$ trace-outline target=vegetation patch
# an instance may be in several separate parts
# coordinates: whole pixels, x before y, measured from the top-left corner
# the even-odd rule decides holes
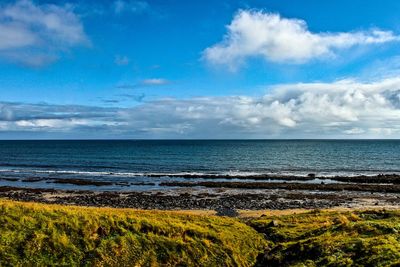
[[[265,253],[259,257],[257,265],[262,266],[400,266],[400,211],[373,210],[375,211],[331,212],[312,211],[307,213],[279,216],[265,216],[249,221],[250,225],[265,236],[268,243]]]
[[[260,234],[250,227],[239,221],[231,218],[212,216],[203,216],[173,212],[151,211],[140,211],[127,209],[95,208],[28,203],[0,200],[0,266],[37,266],[60,265],[74,266],[78,265],[93,266],[251,266],[255,263],[257,256],[265,247],[265,242]]]
[[[371,211],[314,211],[297,214],[273,215],[249,219],[228,218],[193,212],[149,211],[126,209],[80,207],[18,202],[0,199],[0,266],[46,266],[50,265],[85,266],[281,266],[400,266],[400,211],[375,210]]]

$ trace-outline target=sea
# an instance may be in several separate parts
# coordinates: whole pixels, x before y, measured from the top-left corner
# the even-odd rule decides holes
[[[345,176],[388,174],[400,174],[400,140],[44,140],[26,141],[0,141],[0,186],[65,189],[116,190],[159,190],[163,188],[160,183],[167,181],[206,181],[210,180],[221,181],[253,181],[254,175],[266,175],[303,177],[311,175],[328,178],[338,175]],[[64,180],[73,179],[110,182],[103,185],[81,185],[53,182],[60,179]]]

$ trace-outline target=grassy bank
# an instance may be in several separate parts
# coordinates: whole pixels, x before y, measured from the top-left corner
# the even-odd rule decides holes
[[[275,216],[266,216],[251,220],[249,224],[258,231],[264,234],[269,243],[264,256],[259,258],[258,266],[388,266],[400,266],[400,211],[370,210],[368,211],[352,211],[340,212],[336,211],[322,212],[315,211],[299,214]]]
[[[115,266],[157,266],[161,264],[169,266],[181,265],[198,266],[250,266],[254,264],[257,256],[265,245],[261,235],[250,227],[234,219],[216,217],[185,214],[175,212],[141,211],[119,209],[75,207],[16,202],[0,200],[0,266],[64,265]]]
[[[316,211],[297,214],[267,213],[272,215],[250,218],[233,219],[213,216],[208,212],[142,211],[126,209],[97,208],[51,205],[0,200],[0,266],[31,266],[56,265],[111,266],[290,266],[400,266],[400,211]]]

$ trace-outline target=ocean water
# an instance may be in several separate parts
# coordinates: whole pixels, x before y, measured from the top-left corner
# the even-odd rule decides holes
[[[362,174],[371,175],[382,173],[400,173],[400,140],[394,140],[163,140],[63,141],[48,141],[0,141],[0,185],[63,188],[73,185],[50,183],[51,179],[85,179],[125,183],[125,185],[116,185],[105,187],[109,189],[124,188],[129,184],[129,188],[142,189],[156,188],[160,181],[183,180],[190,173],[192,180],[219,179],[244,179],[253,175],[266,174],[303,176],[314,172],[317,176],[354,175]]]

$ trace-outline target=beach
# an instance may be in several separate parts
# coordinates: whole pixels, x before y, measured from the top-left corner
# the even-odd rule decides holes
[[[315,209],[339,207],[354,208],[377,207],[400,207],[400,185],[388,183],[394,176],[389,176],[387,183],[332,183],[326,184],[322,183],[270,182],[255,181],[251,182],[170,182],[165,184],[162,190],[137,191],[131,190],[116,191],[110,190],[102,190],[103,184],[94,182],[96,190],[79,189],[79,183],[85,188],[92,181],[67,180],[63,183],[72,182],[75,186],[74,190],[47,188],[38,188],[7,186],[0,187],[0,197],[21,201],[32,201],[45,203],[68,204],[87,206],[101,206],[142,209],[179,210],[214,210],[218,211],[251,210],[260,210],[269,209],[273,210],[296,209]],[[378,177],[383,182],[384,177]],[[378,179],[377,176],[370,179]]]

